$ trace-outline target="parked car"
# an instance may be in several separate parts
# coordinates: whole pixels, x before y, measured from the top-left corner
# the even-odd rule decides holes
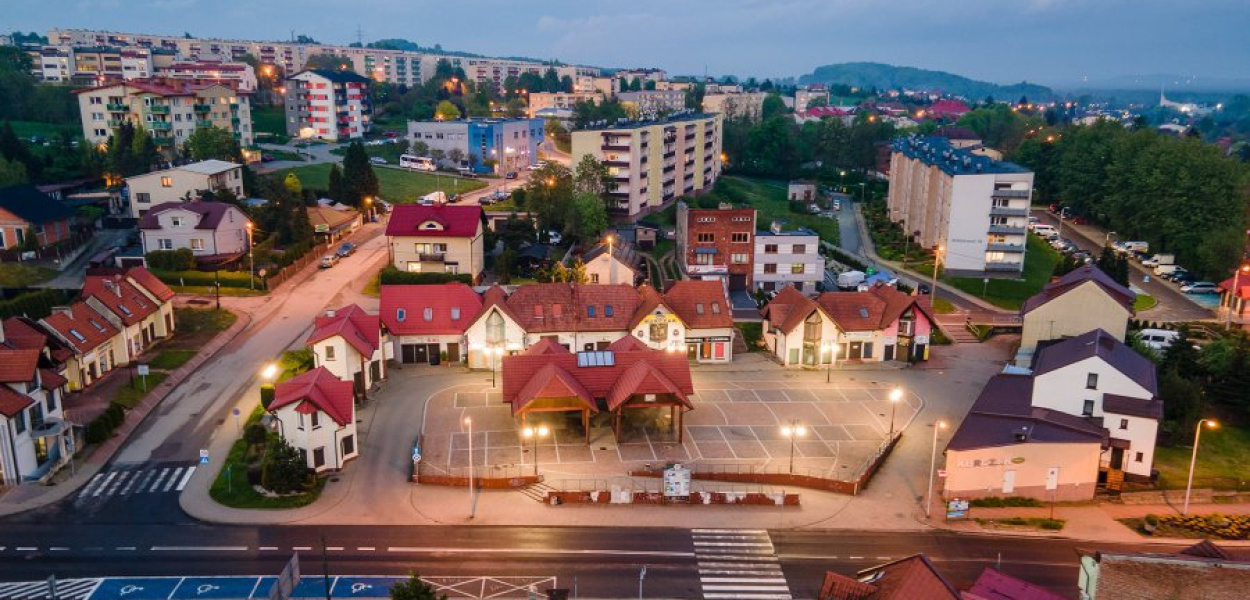
[[[551,244],[560,244],[562,241],[562,235],[558,232],[553,230],[547,231],[548,241]]]
[[[322,258],[319,264],[319,268],[330,268],[334,266],[340,260],[340,256],[337,254],[329,254]]]
[[[477,203],[482,206],[488,206],[493,204],[498,201],[491,195],[480,197]]]
[[[262,162],[270,162],[274,160],[274,156],[272,154],[264,153],[266,154],[262,154]]]
[[[467,178],[476,178],[477,174],[469,167],[460,167],[457,171],[459,176]]]
[[[1174,274],[1170,280],[1179,285],[1183,286],[1197,281],[1197,276],[1192,273],[1186,272],[1178,275]]]
[[[348,242],[344,242],[346,243],[341,244],[336,252],[337,255],[341,257],[347,257],[351,255],[355,252],[356,248],[355,244]]]
[[[516,171],[508,171],[505,175],[506,180],[507,179],[517,179],[518,175]]]
[[[389,163],[385,158],[376,156],[369,159],[371,164],[378,165],[385,165]]]
[[[1181,292],[1188,294],[1213,294],[1218,292],[1217,287],[1215,283],[1209,282],[1194,282],[1181,286]]]
[[[1162,351],[1167,349],[1179,336],[1179,332],[1170,330],[1156,329],[1144,329],[1138,332],[1138,336],[1143,345],[1157,351]]]
[[[1038,225],[1040,224],[1040,218],[1033,216],[1029,216],[1027,222],[1027,229],[1031,231]]]

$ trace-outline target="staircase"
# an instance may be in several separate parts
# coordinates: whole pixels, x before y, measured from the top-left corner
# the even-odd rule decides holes
[[[749,350],[741,331],[735,328],[732,344],[732,351],[733,355],[740,355],[749,352]]]
[[[968,313],[965,311],[948,314],[941,314],[935,315],[935,319],[936,323],[943,333],[954,343],[980,343],[981,341],[966,326],[968,319]]]
[[[522,494],[541,503],[546,503],[547,493],[556,490],[542,481],[539,481],[517,489]]]

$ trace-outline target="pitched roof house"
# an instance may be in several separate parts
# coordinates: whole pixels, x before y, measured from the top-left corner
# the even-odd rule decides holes
[[[71,232],[70,223],[75,213],[60,201],[38,190],[35,186],[24,184],[0,188],[0,250],[16,248],[21,248],[26,242],[26,237],[32,230],[36,234],[39,247],[55,243],[70,238]]]
[[[483,212],[480,206],[452,205],[441,204],[430,206],[415,204],[407,204],[394,207],[386,231],[389,243],[389,253],[391,264],[401,271],[451,273],[470,275],[475,282],[479,280],[484,266],[484,227]]]
[[[368,313],[359,306],[353,304],[342,308],[327,311],[314,319],[314,328],[304,344],[313,350],[314,366],[327,368],[334,376],[354,383],[355,392],[363,398],[367,397],[367,392],[379,381],[385,378],[388,340],[382,330],[381,322],[378,315]]]
[[[893,360],[922,361],[928,358],[933,319],[924,297],[905,294],[888,285],[878,284],[862,292],[826,292],[813,300],[790,286],[783,288],[761,311],[765,324],[764,340],[783,365],[812,367],[838,360],[889,361]]]
[[[1038,347],[1042,342],[1080,335],[1094,329],[1102,329],[1121,341],[1125,339],[1128,321],[1134,314],[1135,294],[1093,265],[1084,265],[1047,284],[1041,292],[1026,300],[1021,309],[1021,316],[1023,324],[1021,345],[1016,358],[1016,365],[1027,367],[1031,364]]]
[[[277,416],[281,425],[281,436],[298,449],[310,468],[318,472],[341,469],[344,463],[358,455],[358,450],[353,383],[338,378],[325,367],[318,367],[276,385],[274,399],[267,409]]]

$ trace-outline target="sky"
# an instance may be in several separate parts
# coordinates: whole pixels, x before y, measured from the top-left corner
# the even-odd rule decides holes
[[[1202,78],[1250,78],[1250,0],[808,0],[463,0],[452,2],[422,0],[2,0],[0,31],[74,28],[242,39],[287,39],[293,30],[326,43],[346,44],[356,40],[358,25],[364,39],[405,38],[421,44],[496,56],[523,56],[607,67],[660,67],[672,74],[777,77],[798,76],[826,63],[869,61],[942,70],[998,83],[1026,81],[1055,85],[1141,74],[1167,73]]]

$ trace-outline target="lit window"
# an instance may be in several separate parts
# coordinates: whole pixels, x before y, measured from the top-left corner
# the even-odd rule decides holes
[[[327,346],[325,349],[325,358],[327,361],[331,361],[335,360],[335,348],[332,346]]]
[[[172,187],[172,178],[167,176],[161,176],[161,186],[167,188]]]

